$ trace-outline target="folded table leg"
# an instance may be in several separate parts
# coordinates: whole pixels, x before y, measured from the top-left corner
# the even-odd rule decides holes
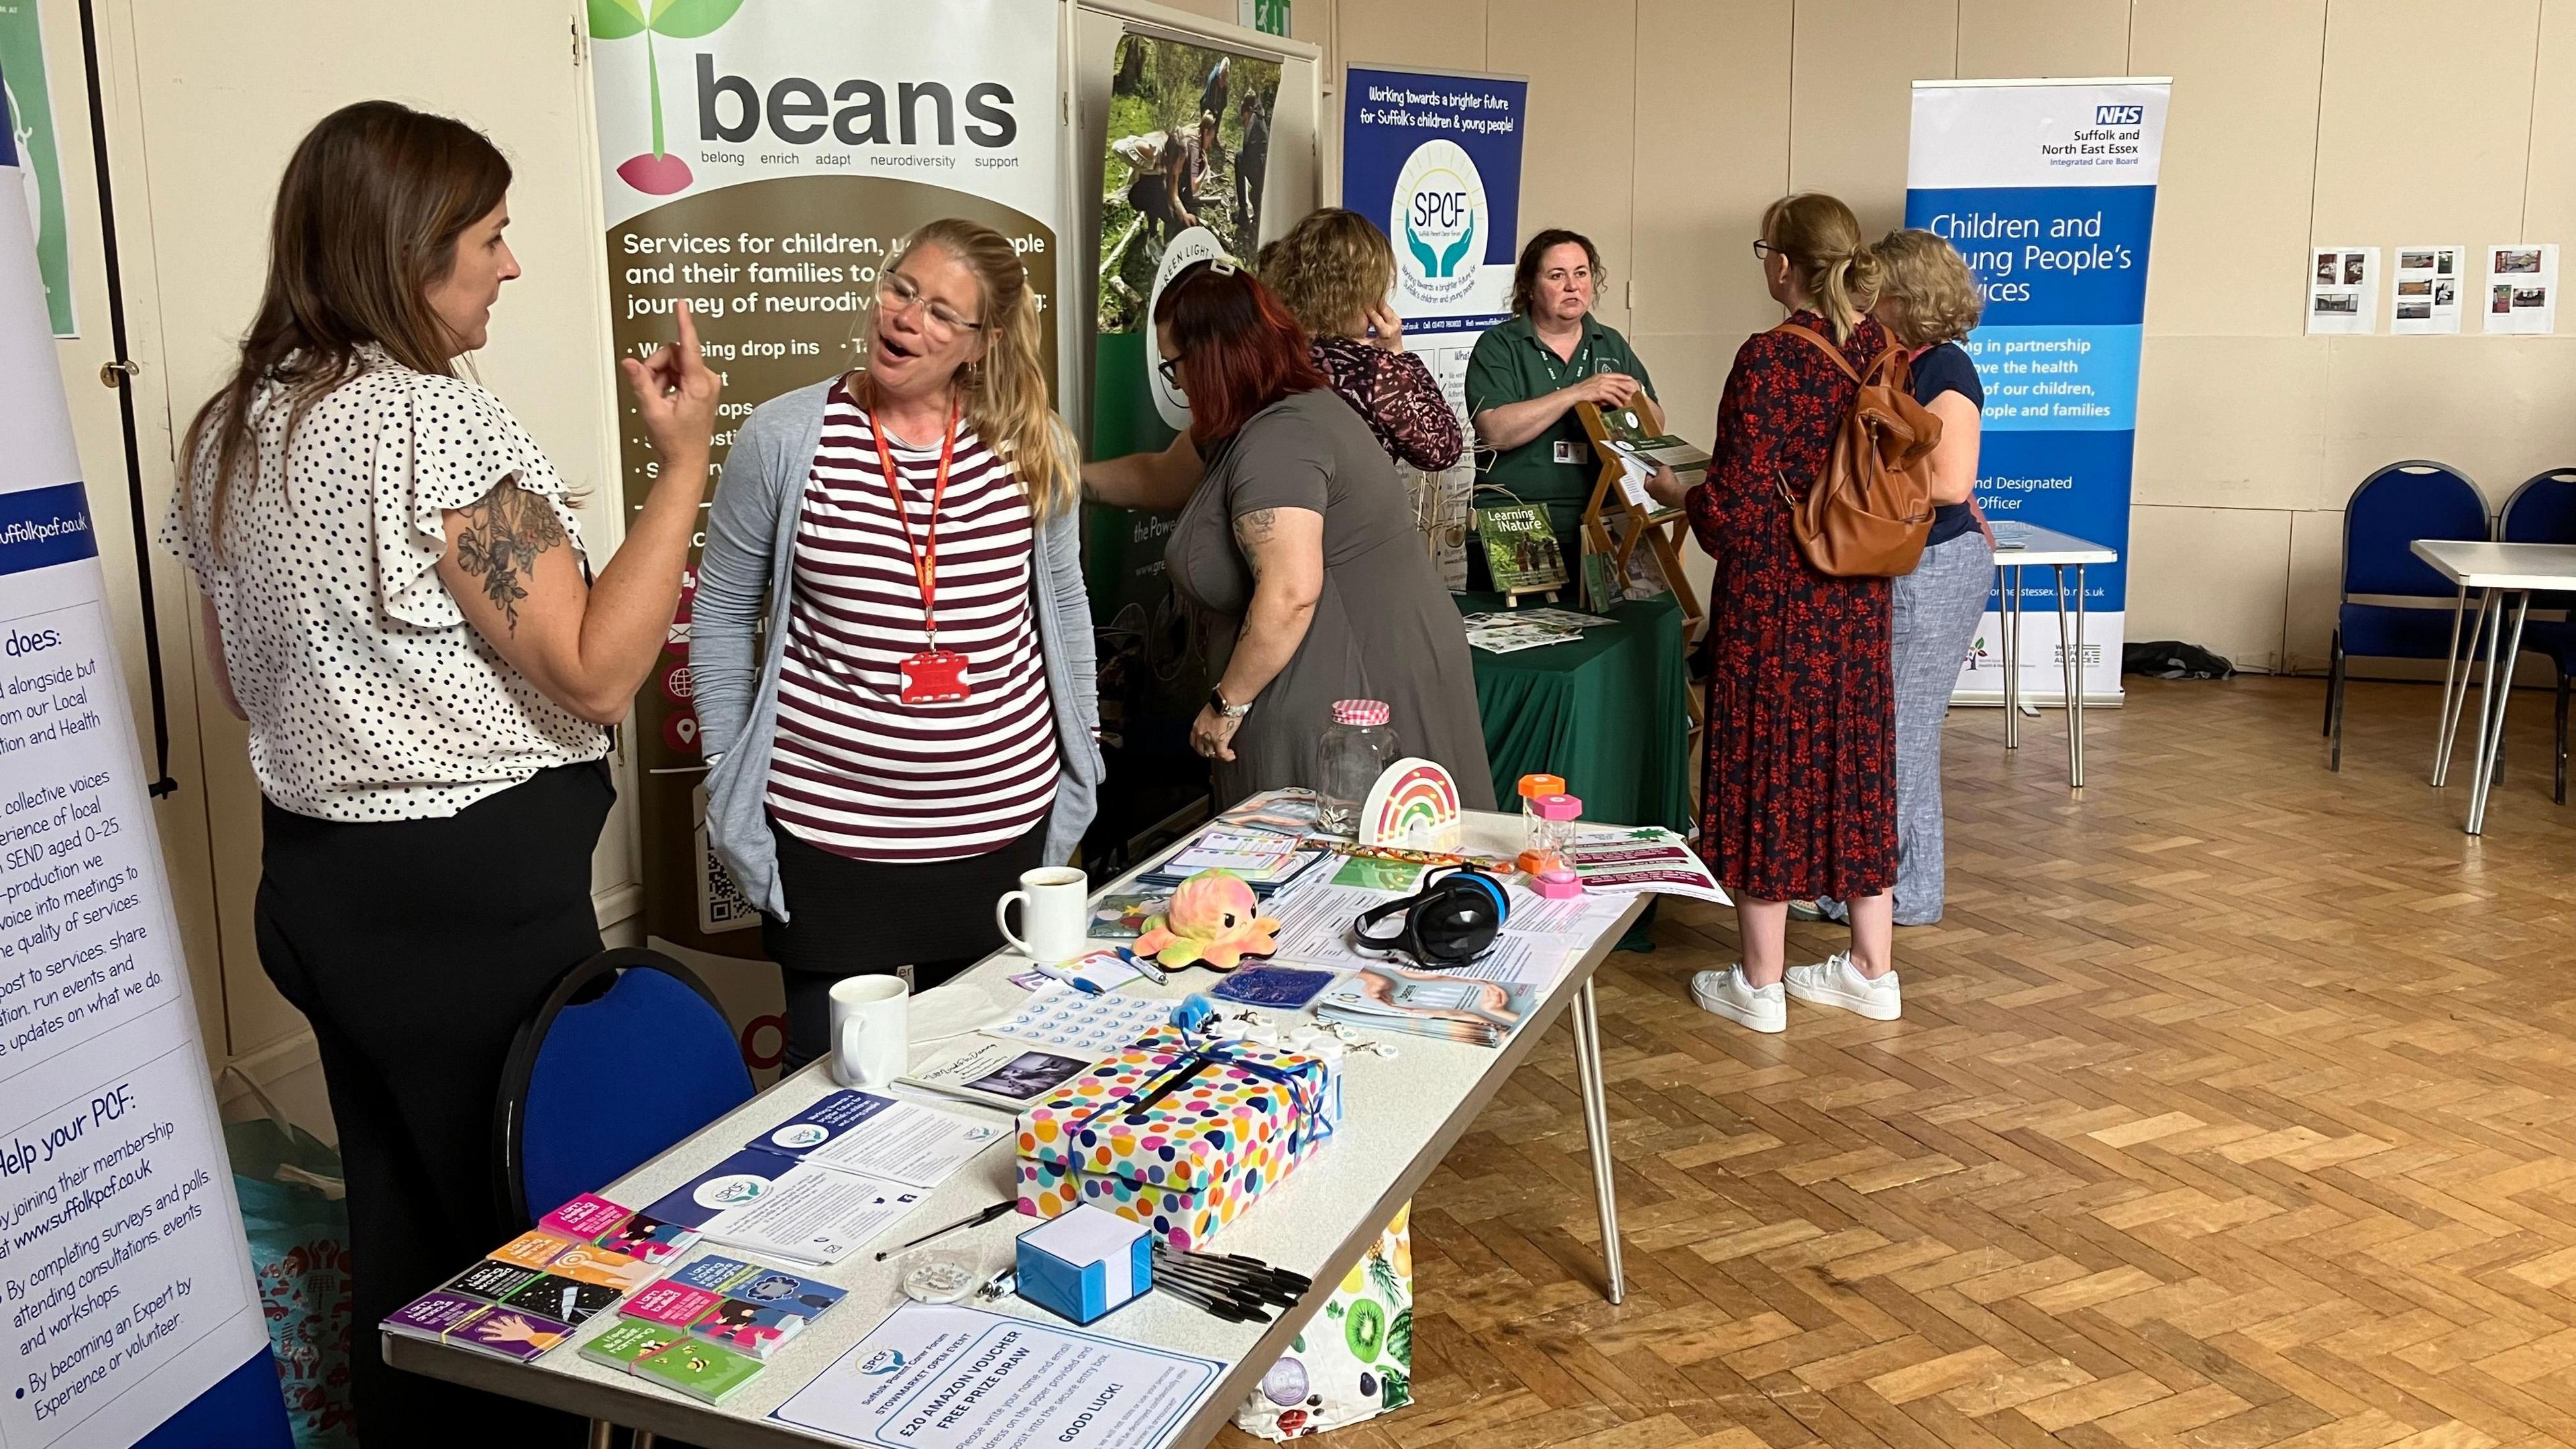
[[[1597,1006],[1593,981],[1587,977],[1573,1003],[1573,1032],[1575,1039],[1578,1080],[1595,1183],[1606,1279],[1606,1299],[1614,1305],[1624,1302],[1624,1277],[1618,1233],[1613,1160],[1609,1138],[1598,1030]]]

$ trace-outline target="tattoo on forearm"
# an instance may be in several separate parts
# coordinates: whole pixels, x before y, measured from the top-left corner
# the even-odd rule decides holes
[[[1276,509],[1265,509],[1246,513],[1235,519],[1233,526],[1235,536],[1248,568],[1257,582],[1261,577],[1263,567],[1259,549],[1270,542],[1274,535],[1276,520]]]
[[[526,599],[539,557],[547,550],[567,542],[567,534],[549,502],[507,478],[476,503],[461,511],[466,521],[456,541],[458,567],[480,581],[485,598],[501,613],[509,630],[515,634],[518,603]]]

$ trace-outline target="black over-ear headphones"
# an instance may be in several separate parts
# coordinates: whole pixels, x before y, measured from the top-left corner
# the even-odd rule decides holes
[[[1508,895],[1500,881],[1472,866],[1441,867],[1426,875],[1417,894],[1372,908],[1355,920],[1351,934],[1356,944],[1370,949],[1403,952],[1428,969],[1452,969],[1469,965],[1492,947],[1509,915]],[[1398,911],[1406,914],[1401,928],[1390,936],[1374,936],[1368,928]]]

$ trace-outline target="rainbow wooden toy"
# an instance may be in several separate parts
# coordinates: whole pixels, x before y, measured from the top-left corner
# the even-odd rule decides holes
[[[1452,775],[1435,761],[1410,756],[1392,763],[1373,784],[1359,814],[1358,844],[1444,852],[1456,851],[1463,840],[1463,812],[1460,793]]]

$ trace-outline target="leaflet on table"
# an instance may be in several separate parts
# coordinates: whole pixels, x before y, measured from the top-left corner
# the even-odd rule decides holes
[[[1538,995],[1529,985],[1462,978],[1460,973],[1426,971],[1386,962],[1370,963],[1326,992],[1316,1007],[1319,1019],[1492,1047],[1506,1039],[1533,1006]]]
[[[580,1357],[671,1387],[708,1403],[716,1403],[761,1372],[762,1360],[705,1342],[678,1328],[627,1318],[581,1346]]]
[[[651,1216],[697,1228],[707,1240],[806,1262],[834,1264],[884,1232],[928,1195],[926,1190],[798,1163],[766,1150],[744,1149],[646,1209]]]
[[[936,1187],[976,1155],[1011,1136],[1009,1124],[868,1092],[845,1090],[830,1095],[747,1145],[799,1161],[918,1187]]]
[[[1092,1064],[1092,1058],[1033,1048],[1026,1043],[976,1036],[915,1068],[897,1083],[1015,1113],[1073,1078]]]
[[[1039,993],[1011,1017],[983,1029],[989,1035],[1014,1039],[1062,1056],[1085,1056],[1095,1061],[1118,1050],[1170,1017],[1171,1003],[1113,992],[1094,995],[1061,984]]]
[[[788,1398],[770,1417],[784,1424],[842,1442],[891,1449],[1015,1449],[1019,1446],[1052,1446],[1056,1449],[1117,1449],[1168,1442],[1223,1372],[1221,1364],[1063,1328],[952,1305],[905,1304],[813,1381]]]
[[[1587,892],[1617,895],[1652,893],[1679,895],[1729,905],[1732,901],[1688,843],[1675,832],[1659,827],[1641,827],[1617,832],[1587,833],[1570,849],[1571,862]]]
[[[1216,816],[1215,825],[1241,831],[1254,831],[1296,837],[1316,830],[1320,812],[1320,800],[1314,791],[1295,786],[1256,793]]]
[[[677,1272],[638,1291],[620,1310],[624,1317],[686,1332],[719,1347],[766,1360],[779,1348],[846,1295],[842,1289],[785,1272],[712,1255],[692,1262]]]

